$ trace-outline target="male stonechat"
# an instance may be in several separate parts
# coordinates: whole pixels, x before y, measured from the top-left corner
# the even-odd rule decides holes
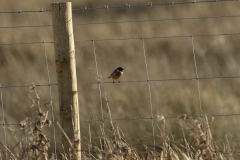
[[[123,72],[124,68],[120,67],[118,67],[118,68],[113,71],[113,73],[107,78],[112,78],[113,80],[113,84],[114,82],[114,80],[118,80],[119,84],[120,83],[119,79],[123,76]]]

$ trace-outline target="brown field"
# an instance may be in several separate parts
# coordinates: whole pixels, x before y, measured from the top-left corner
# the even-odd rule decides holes
[[[169,20],[150,22],[139,22],[107,24],[85,24],[99,22],[115,22],[137,20],[151,20],[222,16],[232,16],[239,15],[240,2],[224,2],[149,7],[139,7],[127,9],[73,10],[73,16],[74,30],[79,96],[80,116],[82,121],[88,120],[81,123],[81,132],[83,148],[87,150],[89,135],[89,123],[91,127],[92,141],[98,144],[101,131],[97,122],[91,123],[92,117],[100,120],[102,116],[98,84],[86,84],[86,82],[97,82],[97,78],[94,54],[93,42],[83,40],[93,40],[97,57],[98,68],[101,82],[112,82],[108,77],[114,69],[120,66],[125,68],[121,81],[127,83],[106,83],[101,86],[103,114],[105,118],[109,118],[103,89],[106,93],[113,119],[142,118],[151,118],[151,111],[150,98],[147,82],[132,83],[128,81],[146,80],[147,78],[142,39],[143,38],[150,80],[181,79],[195,78],[196,74],[191,35],[226,34],[240,33],[240,17],[209,18],[182,20]],[[48,84],[48,79],[46,65],[45,48],[47,54],[51,83],[56,85],[56,77],[54,56],[54,47],[52,43],[12,45],[1,45],[20,42],[53,42],[52,27],[6,28],[0,28],[0,82],[1,86],[21,86],[35,84]],[[152,110],[154,121],[155,134],[159,136],[155,144],[160,145],[166,137],[175,137],[173,141],[184,146],[184,133],[189,142],[197,139],[191,130],[197,128],[196,121],[189,116],[200,116],[200,106],[197,80],[168,80],[164,81],[150,82],[151,90]],[[240,35],[223,36],[194,36],[194,49],[199,78],[239,76],[240,58]],[[218,115],[238,114],[240,105],[240,83],[239,78],[218,78],[212,79],[199,80],[202,115]],[[210,124],[209,129],[205,118],[203,130],[204,134],[212,133],[211,144],[218,146],[217,150],[224,152],[239,152],[239,116],[225,116],[219,117],[213,116],[214,120]],[[31,107],[31,101],[28,97],[29,92],[28,88],[1,88],[6,124],[19,124],[25,117],[33,117],[37,115],[34,107]],[[144,146],[152,145],[152,120],[116,120],[113,124],[122,130],[126,141],[138,152],[144,153]],[[48,24],[52,24],[51,12],[37,13],[0,14],[1,26],[34,26]],[[32,1],[28,0],[23,2],[11,0],[0,2],[2,12],[7,11],[51,9],[52,0]],[[149,2],[141,0],[120,1],[81,1],[73,0],[72,4],[74,9],[86,6],[95,7],[107,5],[114,6],[129,4],[146,4]],[[23,139],[17,125],[11,125],[7,130],[7,143],[10,148]],[[49,87],[36,87],[42,105],[50,100]],[[59,114],[57,86],[52,86],[55,121],[59,121]],[[183,120],[167,118],[172,116],[176,117],[186,113],[189,119]],[[110,124],[107,120],[105,125],[106,136],[110,138],[112,134],[109,130]],[[57,128],[57,149],[62,149],[59,136],[61,131]],[[97,40],[109,38],[139,38],[127,40]],[[0,142],[4,143],[4,128],[0,127]],[[53,140],[52,127],[45,130],[52,142]],[[152,4],[171,2],[167,0],[153,0]],[[162,38],[146,39],[156,36],[173,38]],[[2,111],[0,111],[0,123],[2,123]],[[49,151],[54,152],[52,143]],[[189,36],[187,37],[174,37],[172,36]],[[184,2],[178,0],[174,2]],[[212,116],[208,119],[212,121]]]

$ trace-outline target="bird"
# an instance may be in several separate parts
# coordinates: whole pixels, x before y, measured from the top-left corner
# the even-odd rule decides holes
[[[119,79],[123,76],[123,72],[124,68],[120,67],[118,67],[118,68],[113,71],[113,73],[107,78],[112,78],[113,80],[113,84],[114,82],[114,80],[118,80],[119,84],[120,83]]]

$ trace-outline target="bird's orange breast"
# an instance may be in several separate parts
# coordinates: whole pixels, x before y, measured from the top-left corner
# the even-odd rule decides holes
[[[111,78],[114,80],[116,80],[122,77],[123,76],[123,72],[116,72],[112,74]]]

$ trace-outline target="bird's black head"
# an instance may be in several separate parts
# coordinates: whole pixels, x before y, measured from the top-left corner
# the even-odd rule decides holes
[[[118,67],[117,70],[122,71],[125,69],[121,67]]]

